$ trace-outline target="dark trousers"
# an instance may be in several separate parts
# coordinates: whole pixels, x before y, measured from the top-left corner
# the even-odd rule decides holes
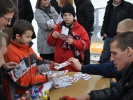
[[[83,65],[91,64],[90,63],[90,49],[86,50],[84,52],[84,60]],[[93,34],[92,32],[87,32],[89,33],[90,45],[91,43],[91,38]]]
[[[41,57],[46,60],[49,60],[54,61],[54,53],[50,53],[52,54],[40,54],[40,58]]]
[[[91,64],[90,63],[90,49],[86,50],[84,52],[84,60],[83,65]]]

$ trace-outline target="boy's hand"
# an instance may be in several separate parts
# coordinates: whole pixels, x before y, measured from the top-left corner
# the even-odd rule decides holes
[[[63,34],[60,34],[59,36],[62,40],[66,40],[67,38],[67,36]]]
[[[71,57],[73,58],[69,58],[68,61],[69,62],[78,70],[81,71],[81,64],[78,59]]]
[[[54,66],[59,66],[59,63],[54,63]]]
[[[52,37],[57,38],[59,37],[59,33],[56,31],[55,30],[52,34]]]
[[[51,75],[48,75],[47,73],[48,81],[51,81],[52,79]]]
[[[59,63],[54,63],[54,67],[57,66],[59,66]],[[54,70],[56,70],[55,67]]]
[[[69,37],[67,37],[66,41],[68,44],[72,44],[73,42],[73,38]]]

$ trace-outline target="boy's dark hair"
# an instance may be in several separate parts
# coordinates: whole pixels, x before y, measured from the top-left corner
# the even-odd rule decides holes
[[[124,32],[122,33],[117,35],[111,40],[110,44],[111,44],[116,41],[117,43],[117,47],[119,47],[123,52],[127,47],[131,47],[133,50],[133,32]]]
[[[0,49],[2,46],[2,38],[6,38],[4,39],[7,40],[8,36],[6,33],[2,32],[0,32]]]
[[[17,9],[13,2],[10,0],[0,0],[0,16],[2,16],[8,13],[12,13],[15,12],[13,13],[17,12]]]
[[[33,27],[28,21],[24,20],[18,20],[18,22],[17,20],[13,26],[13,37],[12,38],[13,40],[16,39],[16,34],[19,34],[21,37],[27,30],[31,30],[34,34],[34,30]]]

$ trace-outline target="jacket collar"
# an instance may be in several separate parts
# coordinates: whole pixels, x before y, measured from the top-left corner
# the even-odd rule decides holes
[[[122,77],[123,81],[123,85],[124,84],[128,82],[128,84],[133,84],[133,61],[128,68],[124,70]]]
[[[17,48],[25,49],[29,49],[33,44],[33,42],[30,42],[29,45],[20,44],[15,42],[16,41],[11,40],[11,44],[15,45]]]
[[[69,26],[65,26],[70,29],[71,29],[79,27],[81,25],[77,22],[78,21],[74,19],[73,23],[68,27]],[[63,24],[64,26],[64,21],[60,23],[59,26],[61,28],[62,28]]]

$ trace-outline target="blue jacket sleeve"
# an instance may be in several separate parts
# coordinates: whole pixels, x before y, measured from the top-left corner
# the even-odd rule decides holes
[[[92,74],[97,75],[101,75],[105,77],[115,77],[115,76],[118,72],[113,62],[106,62],[108,63],[97,64],[93,64],[83,65],[81,68],[81,72],[84,73]]]

